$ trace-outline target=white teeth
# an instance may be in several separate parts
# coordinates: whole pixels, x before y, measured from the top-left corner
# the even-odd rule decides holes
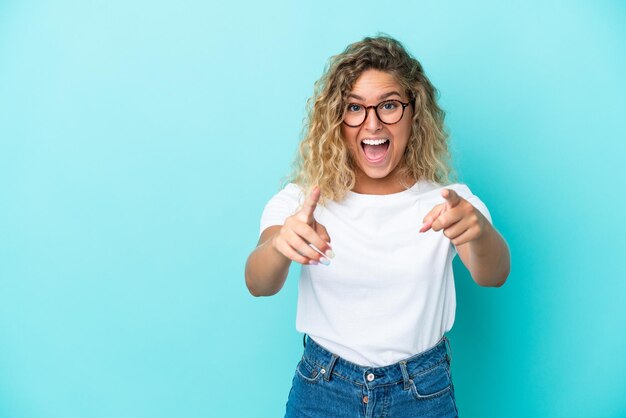
[[[364,144],[371,145],[379,145],[383,144],[389,140],[387,139],[365,139],[362,141]]]

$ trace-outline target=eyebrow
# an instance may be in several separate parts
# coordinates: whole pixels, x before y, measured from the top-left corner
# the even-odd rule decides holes
[[[398,93],[399,92],[393,91],[384,94],[378,97],[378,100],[382,100],[389,97],[393,95],[396,95],[400,97],[402,96]],[[351,93],[347,95],[349,96],[347,97],[352,97],[358,100],[364,101],[366,100],[362,97],[352,93]]]

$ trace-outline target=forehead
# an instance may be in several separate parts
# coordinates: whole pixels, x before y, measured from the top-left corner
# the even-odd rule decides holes
[[[395,91],[401,95],[403,92],[402,86],[397,82],[394,76],[390,73],[378,70],[369,69],[363,72],[357,79],[352,88],[348,93],[350,95],[356,95],[368,99],[376,99],[383,94]]]

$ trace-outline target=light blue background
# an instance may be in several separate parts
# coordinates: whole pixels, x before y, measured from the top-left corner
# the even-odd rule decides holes
[[[0,417],[281,417],[303,341],[295,326],[298,269],[294,267],[283,290],[272,298],[252,298],[244,285],[244,262],[256,244],[261,210],[288,172],[300,135],[305,103],[328,58],[354,41],[381,31],[399,38],[422,63],[440,93],[459,176],[486,203],[512,251],[512,272],[504,288],[490,289],[475,285],[459,260],[455,260],[458,308],[452,333],[453,371],[459,409],[463,417],[625,417],[626,290],[624,196],[626,143],[626,6],[621,1],[439,2],[280,2],[18,1],[0,1]]]

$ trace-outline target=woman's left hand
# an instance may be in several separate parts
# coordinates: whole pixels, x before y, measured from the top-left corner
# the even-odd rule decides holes
[[[423,219],[424,223],[419,232],[425,232],[432,228],[435,231],[443,230],[444,235],[450,239],[452,243],[456,246],[478,239],[482,236],[488,222],[484,216],[470,203],[461,197],[453,189],[444,189],[441,194],[447,202],[436,205]]]

